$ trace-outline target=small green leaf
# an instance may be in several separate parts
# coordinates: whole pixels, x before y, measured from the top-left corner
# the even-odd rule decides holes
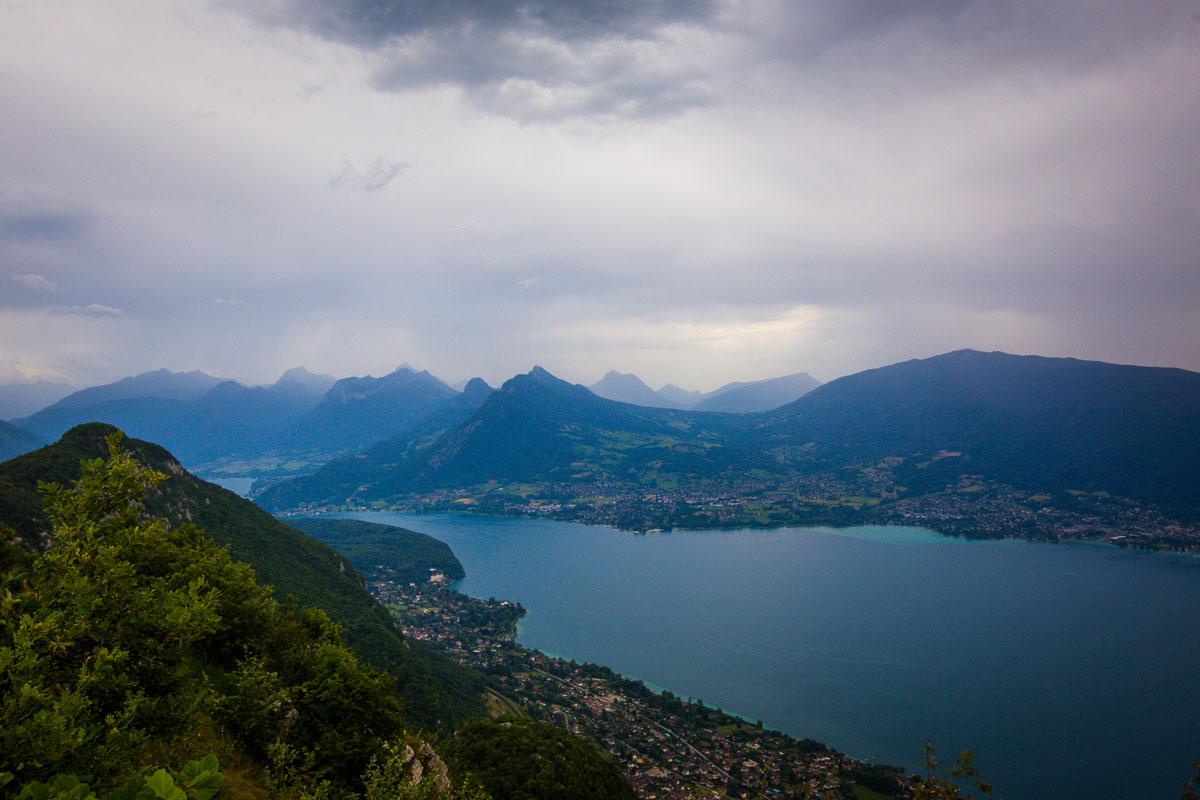
[[[180,780],[188,795],[194,800],[210,800],[220,792],[223,784],[223,777],[219,771],[219,764],[217,758],[211,754],[200,759],[187,763],[180,773]]]
[[[39,781],[33,781],[22,787],[22,791],[17,795],[17,800],[47,800],[49,793],[47,786]]]
[[[168,770],[160,769],[146,779],[146,786],[161,800],[187,800],[186,793],[176,785]]]

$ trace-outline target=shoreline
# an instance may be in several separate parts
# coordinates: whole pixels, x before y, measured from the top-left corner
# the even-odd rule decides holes
[[[1118,541],[1102,538],[1003,535],[994,536],[972,535],[951,531],[939,530],[933,526],[889,521],[869,521],[838,523],[829,522],[765,524],[751,523],[702,527],[664,527],[645,530],[622,527],[614,523],[585,521],[556,515],[519,513],[506,514],[493,511],[476,511],[468,507],[416,509],[399,505],[365,507],[347,507],[329,506],[312,509],[292,509],[269,513],[285,522],[290,517],[309,518],[354,514],[389,513],[422,516],[450,515],[508,520],[551,521],[607,529],[620,534],[635,536],[666,535],[684,533],[729,533],[786,530],[826,530],[838,535],[836,531],[857,528],[886,528],[923,530],[942,538],[968,543],[991,543],[1014,542],[1049,545],[1085,545],[1156,554],[1200,558],[1200,544],[1190,547],[1174,547]]]
[[[818,789],[830,797],[855,797],[853,786],[891,786],[884,798],[910,798],[915,775],[908,769],[855,756],[817,740],[798,736],[712,704],[675,694],[672,690],[590,661],[581,662],[517,642],[518,628],[528,609],[513,601],[476,597],[456,589],[457,582],[447,585],[398,589],[387,604],[405,635],[425,642],[483,674],[490,690],[527,715],[593,741],[617,756],[639,796],[660,797],[670,782],[708,791],[723,791],[730,785],[740,785],[755,797],[807,797],[806,791]],[[418,607],[431,607],[453,617],[456,604],[473,608],[472,620],[489,610],[518,608],[520,613],[504,631],[485,633],[424,618]],[[653,736],[630,736],[629,728],[658,731],[658,743]],[[659,752],[664,743],[677,754],[667,759]]]

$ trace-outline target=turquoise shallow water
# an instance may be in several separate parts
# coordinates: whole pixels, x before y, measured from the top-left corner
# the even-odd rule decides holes
[[[469,574],[457,587],[471,595],[518,600],[530,610],[519,631],[520,643],[570,658],[593,661],[800,736],[814,737],[856,756],[917,768],[923,741],[931,738],[945,756],[968,746],[1003,800],[1177,799],[1194,760],[1200,758],[1200,559],[1094,546],[962,541],[915,528],[790,529],[719,532],[679,532],[639,536],[567,523],[451,515],[404,515],[379,512],[348,515],[426,532],[450,544]]]

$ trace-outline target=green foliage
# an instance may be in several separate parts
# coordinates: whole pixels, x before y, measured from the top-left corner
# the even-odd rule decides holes
[[[164,769],[160,769],[145,779],[145,785],[150,795],[158,800],[187,800],[187,794],[176,785],[170,773]]]
[[[926,774],[916,785],[913,796],[914,800],[957,800],[964,797],[960,791],[959,785],[967,781],[975,791],[968,798],[992,795],[992,786],[979,778],[979,772],[974,763],[974,757],[969,749],[961,752],[955,764],[946,774],[942,774],[932,743],[926,741],[925,748]]]
[[[109,458],[86,460],[74,487],[45,486],[53,528],[52,546],[26,567],[5,572],[0,603],[0,744],[5,770],[30,791],[80,791],[59,776],[73,774],[102,793],[115,788],[116,776],[139,771],[147,750],[188,758],[189,737],[220,724],[249,753],[264,758],[272,744],[291,748],[305,780],[353,789],[383,742],[403,732],[401,706],[391,678],[363,665],[341,642],[340,628],[321,611],[275,602],[247,566],[236,563],[195,525],[169,526],[164,519],[143,517],[141,497],[167,477],[147,468],[120,447],[119,434],[108,440]],[[210,800],[222,786],[215,758],[190,762],[177,776],[161,770],[150,775],[144,787],[126,786],[132,798]]]
[[[47,783],[35,781],[23,787],[21,791],[17,796],[17,800],[95,800],[95,795],[86,784],[80,782],[76,775],[58,775]]]
[[[370,578],[385,578],[403,583],[428,581],[431,566],[454,581],[465,577],[465,570],[448,545],[428,535],[393,526],[355,520],[306,518],[290,520],[292,526],[315,539],[332,547],[347,558],[362,572]]]
[[[396,677],[397,691],[404,696],[406,715],[411,724],[430,730],[450,727],[467,716],[483,713],[482,678],[419,643],[405,641],[387,610],[371,597],[356,569],[334,550],[289,527],[246,500],[186,473],[166,450],[149,443],[126,439],[123,445],[138,462],[172,477],[145,494],[146,510],[179,527],[190,521],[201,527],[237,561],[251,566],[260,581],[273,587],[275,599],[297,598],[302,605],[323,608],[341,628],[343,638],[363,661]],[[116,431],[108,425],[88,424],[73,429],[54,445],[0,464],[0,526],[9,525],[27,546],[39,543],[52,523],[43,508],[43,498],[36,489],[40,482],[51,481],[65,485],[81,477],[80,462],[108,455],[104,438]],[[5,540],[0,534],[0,558],[8,560]],[[220,593],[240,590],[228,585]]]
[[[222,791],[223,781],[216,756],[209,755],[189,763],[176,775],[162,767],[147,775],[135,773],[117,788],[104,794],[104,800],[212,800]],[[45,783],[35,780],[26,784],[16,796],[18,800],[96,800],[97,794],[74,774],[59,774]]]
[[[467,722],[439,748],[455,774],[473,772],[494,800],[619,800],[635,796],[609,755],[590,744],[563,731],[531,720],[498,720],[480,719]]]
[[[211,754],[200,759],[190,762],[184,766],[179,775],[180,781],[188,796],[196,800],[210,800],[221,792],[223,777],[220,772],[217,758]]]

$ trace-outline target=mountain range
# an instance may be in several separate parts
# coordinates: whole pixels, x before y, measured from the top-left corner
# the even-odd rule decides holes
[[[15,424],[50,442],[75,425],[95,421],[116,425],[131,434],[165,444],[188,466],[200,466],[224,459],[253,459],[267,456],[319,463],[337,455],[356,451],[408,430],[452,408],[460,394],[426,371],[418,372],[406,365],[383,377],[334,378],[297,368],[286,371],[273,385],[252,388],[233,381],[223,381],[201,372],[179,373],[159,370],[76,392]]]
[[[563,381],[537,366],[528,373],[516,376],[485,397],[474,412],[426,442],[401,437],[354,457],[330,462],[314,474],[276,485],[255,498],[269,508],[287,508],[302,504],[386,497],[411,491],[493,482],[614,480],[639,483],[675,485],[684,480],[776,468],[772,458],[737,445],[727,434],[740,424],[734,415],[708,414],[619,403],[596,396],[584,386]]]
[[[708,393],[684,389],[670,383],[655,391],[635,375],[612,370],[599,381],[588,387],[595,395],[611,400],[650,407],[745,413],[769,410],[794,401],[821,384],[805,372],[757,381],[728,383]]]
[[[847,488],[846,494],[887,501],[941,490],[964,474],[1031,490],[1108,492],[1192,519],[1199,505],[1192,478],[1200,468],[1200,378],[1191,371],[963,350],[857,373],[820,385],[806,373],[726,386],[700,397],[672,386],[655,391],[635,376],[612,371],[590,389],[561,380],[538,367],[495,390],[476,378],[457,391],[430,373],[404,365],[383,377],[334,378],[291,369],[271,386],[250,387],[197,372],[177,373],[159,370],[73,393],[35,414],[0,427],[0,455],[11,456],[55,439],[72,425],[95,420],[117,425],[137,436],[161,441],[189,467],[257,460],[306,466],[309,475],[259,488],[258,499],[272,509],[381,501],[489,484],[552,484],[559,487],[586,487],[599,497],[605,484],[630,492],[642,487],[673,491],[695,486],[778,485],[788,476],[820,476]],[[865,476],[883,462],[892,490]],[[693,409],[670,407],[695,401]]]
[[[403,364],[388,375],[342,378],[312,373],[300,366],[289,370],[270,386],[247,386],[198,371],[177,372],[161,369],[69,393],[59,384],[0,387],[0,403],[11,393],[12,407],[28,411],[38,390],[53,402],[11,422],[22,431],[6,429],[0,443],[0,454],[10,457],[46,441],[53,441],[75,425],[95,421],[116,425],[132,435],[163,443],[186,464],[206,474],[276,475],[312,468],[336,457],[356,453],[393,438],[425,435],[467,418],[483,399],[478,392],[491,389],[477,378],[452,388],[429,372]],[[729,384],[706,395],[667,384],[655,393],[635,376],[612,371],[593,388],[595,394],[647,407],[684,408],[746,412],[774,407],[809,390],[816,382],[804,374],[754,382]],[[23,401],[17,390],[26,390]]]
[[[768,483],[783,475],[825,475],[832,481],[869,485],[869,473],[882,462],[896,481],[900,497],[943,489],[963,474],[1046,492],[1105,491],[1159,506],[1187,519],[1200,512],[1194,477],[1200,473],[1200,372],[963,350],[868,371],[831,381],[772,411],[736,415],[643,407],[600,398],[583,387],[561,381],[539,367],[507,381],[466,420],[426,442],[329,464],[314,475],[270,487],[258,499],[270,508],[393,500],[423,492],[515,483],[544,483],[625,491],[719,484],[727,489],[750,479]]]

